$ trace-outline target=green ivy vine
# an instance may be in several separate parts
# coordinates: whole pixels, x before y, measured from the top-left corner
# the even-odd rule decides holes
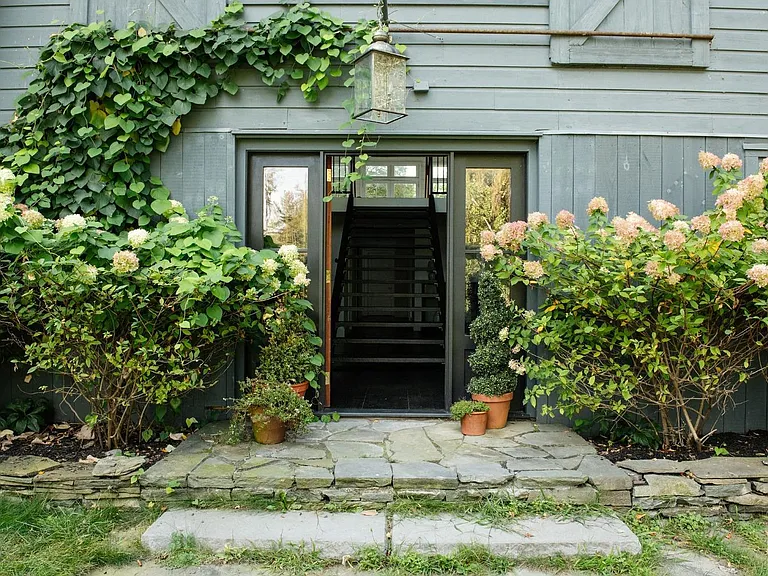
[[[172,25],[157,29],[133,22],[123,29],[114,29],[110,22],[71,25],[52,37],[40,55],[36,78],[18,101],[14,121],[0,128],[0,163],[18,175],[17,199],[54,219],[74,212],[95,217],[110,226],[145,225],[171,207],[169,190],[150,171],[150,153],[166,151],[172,137],[181,131],[181,119],[195,105],[201,105],[224,90],[233,95],[239,90],[232,78],[233,70],[247,65],[258,71],[264,84],[276,87],[278,101],[293,86],[299,86],[306,101],[313,102],[333,78],[343,75],[342,66],[350,64],[362,46],[370,42],[374,22],[364,20],[353,26],[304,2],[251,26],[244,24],[242,4],[233,4],[206,28],[179,31]]]

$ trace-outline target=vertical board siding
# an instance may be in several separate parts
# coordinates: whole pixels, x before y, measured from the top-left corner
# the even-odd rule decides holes
[[[634,211],[652,220],[646,204],[654,198],[664,198],[678,205],[687,217],[695,216],[714,206],[711,183],[698,164],[698,151],[707,149],[721,156],[730,151],[744,157],[744,140],[735,138],[652,136],[591,136],[551,135],[540,140],[540,185],[545,194],[540,199],[539,209],[548,212],[552,218],[562,209],[573,211],[580,225],[584,226],[586,204],[592,196],[603,196],[608,200],[612,215],[622,215]],[[711,423],[720,431],[737,432],[768,428],[768,388],[765,378],[754,378],[739,389],[725,413]],[[552,197],[551,204],[545,198],[546,193]],[[553,402],[554,398],[547,398],[546,402]]]

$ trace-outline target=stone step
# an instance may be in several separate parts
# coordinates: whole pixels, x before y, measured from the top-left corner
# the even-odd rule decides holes
[[[142,536],[142,544],[153,553],[168,550],[174,533],[193,537],[198,546],[214,551],[220,551],[228,547],[243,548],[271,549],[277,546],[305,546],[307,551],[317,550],[322,557],[339,559],[353,554],[361,548],[373,546],[385,552],[386,518],[383,514],[372,516],[350,513],[302,512],[287,512],[279,513],[221,510],[201,510],[179,509],[166,512],[158,518]]]
[[[638,555],[641,551],[641,545],[636,535],[618,518],[611,517],[585,518],[575,520],[537,517],[522,519],[505,528],[495,527],[470,520],[449,515],[440,515],[433,517],[397,517],[393,518],[391,550],[394,554],[411,551],[427,554],[450,554],[459,546],[478,545],[487,546],[493,554],[515,558],[526,558],[626,553]]]
[[[142,544],[152,552],[162,552],[169,548],[174,534],[194,537],[197,545],[212,551],[220,551],[227,547],[244,548],[304,547],[308,550],[317,550],[322,557],[337,559],[352,556],[362,548],[374,546],[383,552],[390,550],[395,554],[412,551],[428,554],[450,554],[460,547],[470,545],[487,546],[493,554],[517,558],[629,553],[638,554],[642,550],[639,540],[623,522],[613,517],[583,518],[575,520],[537,517],[518,520],[507,527],[495,527],[468,519],[445,514],[431,517],[394,517],[388,534],[386,514],[310,512],[287,512],[279,513],[247,511],[178,509],[165,512],[142,536]]]

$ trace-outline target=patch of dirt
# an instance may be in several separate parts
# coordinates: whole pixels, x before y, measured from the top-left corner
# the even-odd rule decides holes
[[[82,428],[82,424],[63,424],[51,425],[39,433],[27,432],[17,436],[3,437],[0,441],[0,461],[8,457],[30,455],[46,457],[58,462],[76,462],[92,458],[102,459],[108,455],[93,439],[88,439],[87,434],[78,434]],[[150,466],[163,458],[181,443],[180,436],[174,435],[178,440],[169,439],[146,442],[136,439],[123,449],[123,454],[130,455],[144,456],[147,460],[146,466]]]
[[[743,434],[733,433],[722,433],[716,434],[709,438],[704,450],[700,452],[693,449],[655,450],[637,445],[618,445],[600,437],[587,439],[593,443],[599,454],[613,462],[625,460],[656,459],[665,459],[679,461],[697,460],[716,456],[715,447],[727,450],[727,453],[721,453],[720,456],[760,457],[768,456],[768,431],[751,431]]]

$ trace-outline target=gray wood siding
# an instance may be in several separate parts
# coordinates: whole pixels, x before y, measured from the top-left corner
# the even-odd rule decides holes
[[[610,208],[609,217],[633,211],[654,222],[646,204],[654,198],[663,198],[676,204],[690,218],[714,206],[711,182],[698,164],[698,151],[708,150],[721,155],[731,151],[745,158],[745,151],[767,146],[768,140],[738,138],[617,135],[554,135],[542,137],[539,142],[539,205],[531,208],[546,212],[553,218],[562,208],[574,212],[579,226],[587,224],[586,203],[594,196],[605,196]],[[721,431],[742,432],[753,429],[768,429],[768,385],[764,378],[755,378],[742,387],[733,399],[733,405],[714,425]],[[757,170],[757,157],[768,156],[767,150],[754,158],[744,167],[749,171]],[[554,404],[554,397],[546,400]]]
[[[411,80],[428,80],[431,90],[425,95],[409,95],[409,117],[379,131],[408,134],[461,133],[539,134],[555,131],[587,133],[685,133],[709,135],[763,135],[768,133],[768,109],[765,105],[768,81],[768,9],[760,0],[710,0],[710,20],[714,38],[709,68],[701,70],[684,69],[559,67],[550,65],[549,36],[454,35],[400,34],[396,39],[409,46]],[[187,118],[186,127],[335,133],[346,118],[339,104],[349,93],[344,89],[328,90],[315,105],[304,104],[297,89],[282,103],[277,105],[274,90],[263,86],[254,71],[242,71],[237,78],[243,88],[237,96],[222,95]],[[13,101],[31,80],[23,74],[35,58],[36,49],[59,27],[52,20],[67,21],[71,15],[67,2],[50,0],[2,0],[0,10],[0,118],[10,118]],[[438,4],[424,0],[411,0],[395,4],[391,14],[395,23],[412,25],[483,26],[499,24],[547,29],[551,20],[547,0],[513,0],[501,6],[492,2],[452,0]],[[314,3],[350,21],[375,15],[371,2],[361,0],[345,3],[323,0]],[[98,8],[118,19],[125,17],[113,12],[133,5],[133,1],[101,0],[71,0],[77,4],[87,3],[89,19],[99,18]],[[246,1],[246,18],[252,22],[281,9],[279,2]],[[221,0],[191,3],[200,14],[209,17]],[[160,22],[165,0],[145,0],[139,4],[150,7]]]

